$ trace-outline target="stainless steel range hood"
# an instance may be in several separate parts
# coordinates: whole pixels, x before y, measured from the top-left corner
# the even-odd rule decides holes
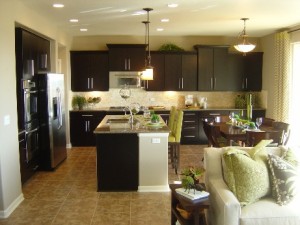
[[[127,85],[130,88],[140,88],[141,86],[141,75],[140,77],[141,72],[135,71],[113,71],[109,72],[109,88],[121,88],[125,86],[123,85]]]

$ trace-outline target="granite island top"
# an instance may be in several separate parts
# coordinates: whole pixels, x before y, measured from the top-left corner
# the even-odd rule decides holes
[[[157,124],[152,124],[149,120],[145,119],[142,115],[135,115],[133,124],[132,124],[128,122],[129,116],[127,115],[106,115],[104,118],[96,128],[94,131],[95,134],[108,133],[169,133],[170,131],[168,127],[165,123],[161,117],[160,118],[160,122]]]

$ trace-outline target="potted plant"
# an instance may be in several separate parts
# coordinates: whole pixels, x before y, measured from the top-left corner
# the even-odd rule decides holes
[[[74,97],[73,95],[72,101],[72,105],[73,109],[77,109],[82,110],[84,105],[88,102],[87,101],[85,97],[84,96],[76,95]]]
[[[152,114],[151,117],[151,123],[159,123],[159,116],[156,114]]]
[[[191,166],[190,167],[183,169],[180,175],[182,175],[182,187],[186,189],[185,190],[189,192],[191,190],[189,189],[200,190],[198,191],[204,190],[204,187],[200,184],[200,180],[203,175],[204,175],[205,169],[201,167],[197,167]]]

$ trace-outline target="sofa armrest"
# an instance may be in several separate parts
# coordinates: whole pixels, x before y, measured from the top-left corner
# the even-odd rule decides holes
[[[241,213],[241,207],[239,202],[235,196],[228,188],[225,182],[221,179],[210,179],[207,184],[208,190],[210,194],[210,201],[211,205],[209,211],[209,218],[210,224],[217,225],[239,225],[239,220]]]

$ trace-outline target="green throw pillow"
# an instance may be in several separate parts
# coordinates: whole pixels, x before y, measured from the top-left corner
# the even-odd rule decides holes
[[[296,194],[297,189],[296,185],[298,177],[296,167],[282,158],[278,156],[269,154],[268,157],[268,162],[270,167],[272,182],[272,194],[276,201],[278,205],[285,205],[289,203],[294,197]]]
[[[254,147],[247,153],[246,151],[235,148],[227,148],[223,155],[224,165],[223,171],[224,175],[224,179],[227,184],[229,188],[235,195],[239,201],[242,206],[252,203],[265,196],[270,193],[270,186],[268,170],[266,162],[267,158],[267,154],[264,147],[270,143],[270,141],[262,141]]]

